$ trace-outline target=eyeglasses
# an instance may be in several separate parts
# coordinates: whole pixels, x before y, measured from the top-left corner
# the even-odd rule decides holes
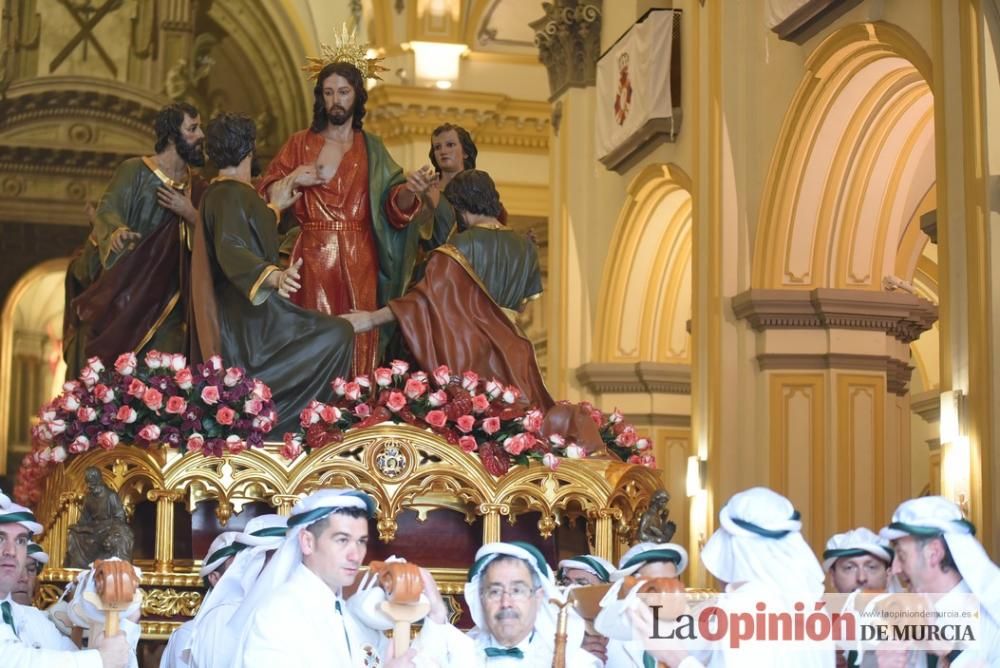
[[[506,593],[512,601],[523,601],[532,595],[538,589],[529,585],[522,583],[516,583],[508,589],[502,586],[497,585],[491,586],[483,591],[482,596],[489,601],[500,601]]]

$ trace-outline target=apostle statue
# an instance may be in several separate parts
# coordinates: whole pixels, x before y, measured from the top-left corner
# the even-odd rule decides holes
[[[103,482],[100,471],[94,467],[88,467],[84,474],[87,491],[83,504],[79,521],[68,529],[67,567],[87,569],[94,560],[116,557],[126,560],[131,560],[134,537],[128,525],[122,502],[116,493]]]

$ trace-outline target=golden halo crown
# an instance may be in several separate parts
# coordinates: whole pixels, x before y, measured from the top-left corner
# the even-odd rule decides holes
[[[334,45],[321,44],[321,55],[308,57],[307,62],[302,69],[311,80],[315,79],[323,68],[332,63],[343,62],[351,64],[358,69],[365,78],[372,78],[381,80],[380,72],[389,70],[379,64],[383,57],[368,57],[368,45],[358,43],[356,39],[356,29],[349,32],[345,22],[340,35],[334,35]]]

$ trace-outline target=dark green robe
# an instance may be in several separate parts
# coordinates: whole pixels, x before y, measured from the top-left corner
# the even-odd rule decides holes
[[[111,238],[117,229],[124,227],[141,234],[144,240],[163,223],[176,217],[174,213],[160,206],[157,199],[157,190],[165,184],[144,162],[142,156],[124,160],[115,171],[98,204],[94,225],[94,237],[97,244],[101,266],[105,269],[112,267],[126,252],[115,253],[111,249]],[[186,353],[186,330],[183,309],[174,307],[158,327],[151,338],[138,352],[153,350],[175,353]]]
[[[536,244],[528,238],[506,227],[495,229],[472,227],[467,230],[453,236],[450,243],[464,256],[486,288],[490,296],[502,308],[519,312],[526,302],[541,295],[542,289],[541,275]]]
[[[79,318],[71,305],[73,300],[94,282],[101,268],[98,249],[92,236],[88,236],[82,247],[74,254],[67,268],[65,283],[65,302],[63,326],[63,356],[66,363],[66,380],[76,379],[87,359],[85,348],[87,338],[86,325]]]
[[[296,429],[299,412],[313,399],[328,401],[332,395],[330,381],[349,372],[353,354],[354,329],[346,320],[302,309],[264,284],[264,278],[278,267],[279,237],[275,213],[248,183],[228,179],[218,181],[209,186],[201,202],[200,213],[211,270],[218,315],[220,352],[226,365],[240,367],[269,385],[279,414],[279,423],[275,431],[276,435]]]

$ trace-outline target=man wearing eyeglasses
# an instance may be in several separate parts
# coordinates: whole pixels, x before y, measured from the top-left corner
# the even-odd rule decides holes
[[[551,665],[555,644],[555,637],[558,609],[549,603],[552,598],[563,600],[555,584],[553,571],[537,548],[524,542],[489,543],[478,550],[465,587],[465,598],[476,626],[470,633],[488,668],[523,667],[530,665]],[[566,652],[566,666],[598,668],[602,662],[581,648],[584,629],[583,620],[570,611]]]
[[[872,531],[863,527],[843,533],[834,535],[827,543],[823,556],[823,567],[830,577],[831,584],[838,593],[847,594],[859,590],[885,591],[887,587],[889,572],[893,557],[892,549]]]

